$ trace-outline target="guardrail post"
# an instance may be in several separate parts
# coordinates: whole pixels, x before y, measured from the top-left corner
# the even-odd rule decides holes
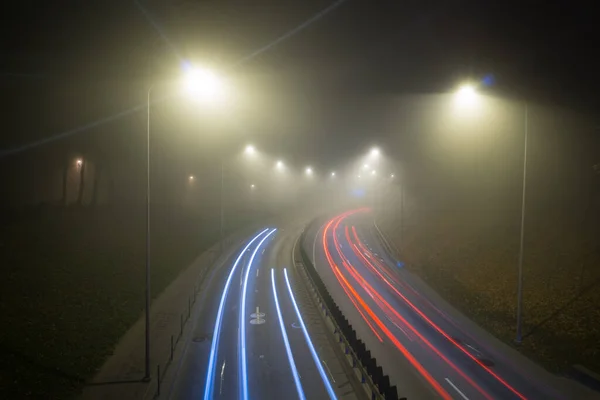
[[[171,335],[170,346],[170,361],[173,361],[174,350],[174,346],[173,335]]]
[[[160,396],[160,387],[161,383],[160,374],[160,366],[161,365],[157,364],[157,382],[156,397]]]

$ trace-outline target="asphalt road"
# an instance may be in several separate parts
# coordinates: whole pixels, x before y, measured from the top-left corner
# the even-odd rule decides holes
[[[542,399],[561,398],[560,394],[529,376],[507,358],[491,356],[484,345],[479,343],[443,310],[435,305],[411,283],[407,272],[384,252],[374,233],[372,217],[363,211],[339,216],[308,233],[304,246],[316,261],[316,267],[336,301],[372,354],[390,377],[391,383],[397,385],[399,395],[412,398],[481,399]]]
[[[292,399],[296,398],[319,399],[337,398],[327,366],[320,358],[320,347],[315,345],[308,329],[302,329],[306,319],[300,314],[294,282],[297,278],[291,257],[294,244],[299,232],[283,232],[269,228],[252,238],[228,261],[205,293],[205,304],[199,309],[192,335],[185,352],[177,366],[177,375],[169,389],[169,399]]]

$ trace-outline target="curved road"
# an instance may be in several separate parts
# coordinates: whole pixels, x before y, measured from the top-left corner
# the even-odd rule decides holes
[[[292,264],[292,250],[299,232],[282,232],[272,227],[257,234],[247,242],[241,250],[225,264],[229,267],[220,272],[221,276],[205,290],[205,302],[198,312],[190,341],[183,356],[177,366],[176,376],[168,390],[167,399],[333,399],[342,398],[340,388],[331,372],[322,338],[315,339],[310,335],[311,323],[301,312],[306,306],[300,305],[302,294],[297,293],[295,268]]]
[[[397,263],[384,253],[374,233],[372,218],[364,209],[342,214],[328,221],[308,234],[304,247],[313,255],[317,269],[342,310],[353,323],[359,335],[398,389],[400,394],[409,398],[479,399],[543,399],[562,398],[559,393],[530,376],[507,357],[493,356],[462,327],[411,284],[410,278]]]

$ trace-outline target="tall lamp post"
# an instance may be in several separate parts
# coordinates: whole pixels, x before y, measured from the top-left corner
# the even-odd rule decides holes
[[[147,121],[146,144],[146,244],[145,277],[145,369],[144,380],[148,382],[151,378],[150,363],[150,318],[151,296],[151,268],[150,245],[150,158],[151,106],[151,95],[155,85],[152,84],[148,89],[147,94]],[[201,69],[189,69],[185,77],[184,84],[186,90],[193,96],[204,101],[211,101],[223,94],[222,82],[210,71]]]
[[[529,110],[528,103],[524,102],[524,143],[523,176],[521,204],[520,239],[518,264],[517,303],[516,328],[516,333],[515,342],[519,345],[522,341],[522,320],[523,298],[523,269],[524,247],[526,204],[527,163],[528,145],[528,137],[529,123],[528,118]],[[456,93],[456,100],[459,105],[468,105],[478,101],[478,94],[475,86],[471,85],[462,85]]]
[[[220,184],[220,249],[222,253],[224,249],[223,238],[224,240],[224,220],[225,216],[224,205],[224,200],[225,196],[224,194],[225,186],[224,188],[225,177],[224,179],[226,165],[224,156],[221,157],[220,168],[221,181]],[[245,149],[244,148],[244,153],[249,156],[253,156],[257,153],[255,147],[251,145],[247,145]]]
[[[520,243],[518,267],[518,277],[517,322],[517,329],[515,341],[519,344],[522,342],[522,294],[523,279],[522,275],[523,265],[524,239],[525,208],[526,204],[526,193],[527,171],[528,132],[528,104],[525,102],[524,111],[524,149],[523,172],[522,197],[521,211],[520,238]]]

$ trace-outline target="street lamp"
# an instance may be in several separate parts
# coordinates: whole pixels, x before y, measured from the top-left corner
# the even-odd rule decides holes
[[[225,99],[226,93],[225,86],[223,82],[214,72],[207,69],[199,68],[190,68],[184,78],[184,87],[191,96],[193,98],[200,101],[215,104]]]
[[[255,187],[255,184],[252,184],[250,185],[251,189],[255,189],[256,185]]]
[[[283,169],[284,164],[283,163],[281,160],[278,160],[276,163],[276,168],[280,170]]]
[[[313,171],[311,167],[307,167],[305,171],[306,175],[307,175],[311,176],[313,173]]]
[[[528,106],[525,102],[524,109],[524,148],[523,171],[522,197],[521,212],[520,235],[519,260],[518,265],[518,290],[517,313],[517,325],[516,342],[520,344],[522,340],[522,298],[523,296],[522,291],[523,279],[522,275],[523,265],[524,241],[524,227],[525,215],[526,193],[527,167],[528,134]]]
[[[396,176],[393,174],[391,174],[390,177],[392,179]]]
[[[151,84],[147,91],[147,120],[146,155],[146,253],[145,280],[145,371],[144,380],[148,381],[151,379],[150,362],[150,308],[151,304],[150,253],[150,165],[151,99],[152,91],[155,85]],[[205,69],[196,69],[190,68],[184,77],[184,88],[192,95],[196,98],[206,101],[215,101],[224,98],[224,87],[221,80],[213,73]]]
[[[220,235],[221,251],[223,251],[224,224],[224,185],[225,181],[224,177],[225,169],[225,161],[224,157],[221,157],[220,167],[221,169],[221,176],[220,199]],[[256,154],[256,148],[252,145],[247,145],[244,149],[244,154],[251,156]]]
[[[331,176],[333,179],[336,175],[336,174],[335,171],[331,172]]]
[[[378,148],[375,148],[371,149],[370,155],[374,157],[376,157],[380,155],[380,152]]]
[[[376,170],[372,170],[371,173],[372,175],[376,175]]]
[[[529,125],[528,120],[528,103],[524,102],[524,139],[523,178],[522,188],[521,205],[520,238],[518,265],[518,280],[517,303],[517,322],[515,342],[519,344],[522,342],[522,313],[523,291],[523,267],[524,245],[524,228],[525,216],[526,194],[527,170],[528,136]],[[455,94],[455,100],[458,106],[472,106],[477,104],[479,97],[475,86],[470,84],[466,84],[461,86]]]
[[[458,89],[455,94],[455,102],[457,106],[464,107],[468,107],[474,105],[477,101],[478,96],[477,91],[475,86],[471,84],[463,84]]]
[[[190,175],[188,179],[189,179],[190,182],[193,182],[195,178],[193,175]]]

